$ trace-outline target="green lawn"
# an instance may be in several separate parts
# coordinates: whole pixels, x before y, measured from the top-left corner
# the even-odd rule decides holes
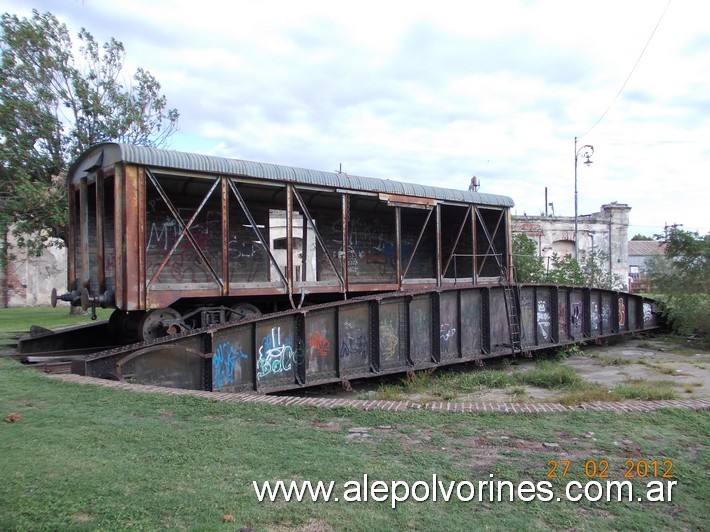
[[[219,403],[204,399],[139,393],[55,381],[9,359],[0,359],[0,420],[13,413],[22,415],[18,422],[0,421],[0,530],[153,530],[157,529],[232,530],[248,526],[258,530],[320,530],[623,529],[705,529],[710,489],[709,413],[673,409],[645,415],[581,412],[540,415],[465,415],[410,411],[396,413]],[[608,463],[608,480],[623,480],[627,460],[656,460],[664,474],[663,460],[672,461],[672,480],[677,482],[670,502],[602,502],[536,501],[402,502],[395,509],[387,502],[259,502],[251,483],[280,480],[336,481],[335,494],[343,498],[347,483],[368,475],[371,481],[431,481],[433,474],[445,484],[470,481],[551,482],[555,496],[564,495],[563,486],[569,479],[585,481],[584,466]],[[31,323],[51,328],[89,321],[89,317],[70,317],[67,309],[0,309],[0,333],[28,330]],[[548,479],[549,460],[571,460],[568,478]],[[636,479],[632,483],[638,491],[649,479]]]
[[[69,307],[65,306],[56,307],[56,308],[45,307],[4,308],[0,309],[0,334],[4,332],[28,332],[31,325],[38,325],[50,329],[91,322],[90,310],[85,315],[75,316],[70,315]],[[97,320],[107,320],[113,309],[103,309],[97,308]]]
[[[401,413],[369,412],[215,402],[205,399],[139,393],[58,382],[4,358],[0,362],[0,414],[21,413],[19,422],[0,422],[0,530],[155,530],[160,528],[200,530],[235,530],[249,525],[255,529],[355,530],[590,529],[703,529],[707,526],[710,460],[708,442],[710,414],[671,409],[650,414],[623,414],[584,412],[538,415],[464,415],[409,411]],[[545,481],[551,469],[547,461],[571,459],[570,476],[551,481],[556,495],[562,494],[563,482],[583,474],[586,460],[607,460],[609,480],[621,480],[627,459],[672,460],[675,486],[671,502],[487,502],[407,501],[392,509],[389,502],[258,502],[251,481],[282,480],[336,481],[341,497],[345,483],[368,475],[371,480],[430,481],[434,473],[444,483],[482,480]],[[234,516],[234,522],[223,522],[224,515]],[[640,489],[642,482],[635,478],[634,487]]]

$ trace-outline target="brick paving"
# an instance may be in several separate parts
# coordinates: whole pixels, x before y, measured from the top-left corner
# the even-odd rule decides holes
[[[264,395],[250,392],[230,393],[179,389],[156,386],[132,384],[80,376],[72,374],[47,374],[49,378],[82,384],[92,384],[146,393],[161,393],[171,395],[179,395],[196,396],[218,401],[267,403],[272,405],[305,406],[324,408],[350,407],[366,411],[377,410],[397,411],[410,410],[423,410],[465,413],[494,412],[511,414],[528,413],[545,413],[587,410],[609,412],[651,412],[666,408],[675,408],[697,410],[710,410],[710,399],[694,399],[610,402],[592,402],[571,406],[567,406],[557,403],[524,403],[434,402],[423,404],[407,401],[394,401],[364,400],[341,398],[326,398]]]

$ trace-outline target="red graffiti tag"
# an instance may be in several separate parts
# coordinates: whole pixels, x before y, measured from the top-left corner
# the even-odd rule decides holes
[[[327,356],[330,347],[330,343],[328,339],[319,332],[315,332],[310,335],[308,339],[308,345],[313,351],[315,355],[323,357]]]

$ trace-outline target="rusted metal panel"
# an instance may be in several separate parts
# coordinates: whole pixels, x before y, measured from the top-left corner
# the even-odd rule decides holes
[[[104,191],[104,181],[103,170],[98,170],[96,177],[96,199],[95,218],[93,222],[96,228],[96,247],[97,271],[98,291],[102,293],[106,291],[105,254],[105,241],[104,228],[106,225],[106,219],[104,209],[105,200]]]
[[[227,296],[230,292],[230,256],[229,251],[230,233],[229,194],[229,190],[226,178],[222,176],[221,181],[221,223],[222,239],[221,243],[222,251],[221,255],[222,257],[222,295]]]
[[[536,301],[535,294],[535,289],[532,287],[523,287],[520,291],[520,313],[521,345],[527,347],[535,346],[537,342],[537,335],[536,330],[537,326],[535,312]]]
[[[402,366],[407,364],[407,349],[406,340],[408,337],[406,324],[403,326],[403,318],[405,314],[405,308],[402,301],[395,299],[382,302],[379,306],[379,315],[378,326],[380,367],[385,369],[397,366]]]
[[[548,287],[538,287],[536,290],[536,301],[535,314],[536,318],[537,346],[554,344],[553,327],[553,322],[556,318],[556,313],[552,305],[550,290]]]
[[[557,318],[558,316],[557,325],[559,331],[558,342],[564,342],[571,339],[570,332],[570,319],[569,290],[561,288],[558,293]]]
[[[254,325],[244,325],[233,328],[215,331],[212,338],[213,349],[212,364],[212,391],[236,392],[255,389],[256,365],[256,359],[254,345]]]
[[[644,298],[642,303],[640,306],[642,314],[642,320],[638,320],[643,324],[643,328],[650,328],[654,327],[658,325],[658,314],[654,308],[655,303],[652,301]]]
[[[124,181],[124,201],[125,229],[124,233],[125,239],[125,254],[124,258],[126,267],[125,292],[125,310],[144,310],[145,308],[141,299],[142,289],[138,282],[143,276],[140,270],[142,263],[141,259],[142,253],[139,236],[140,232],[139,215],[141,209],[139,205],[139,181],[138,176],[139,168],[133,165],[125,166]]]
[[[306,384],[311,381],[336,378],[338,374],[338,342],[336,321],[337,307],[327,310],[310,312],[305,315],[305,364]]]
[[[460,291],[460,338],[461,355],[462,359],[480,358],[482,353],[484,326],[482,316],[483,311],[482,304],[482,291],[478,289]]]
[[[90,355],[83,361],[73,361],[74,370],[95,377],[105,376],[161,385],[200,388],[233,392],[252,390],[264,392],[293,389],[318,383],[335,382],[342,378],[367,377],[498,355],[505,352],[506,331],[497,324],[506,322],[502,287],[476,287],[415,294],[390,294],[332,303],[309,309],[296,309],[239,323],[227,324],[154,342],[115,349]],[[533,311],[520,315],[534,317],[537,339],[533,346],[527,340],[526,347],[532,350],[570,343],[563,338],[557,341],[559,314],[554,308],[563,298],[558,293],[568,291],[572,304],[582,300],[591,306],[620,295],[608,290],[582,290],[535,285],[522,288],[521,307],[526,309],[525,300],[532,301]],[[597,337],[608,324],[597,309],[599,325]],[[644,303],[643,298],[625,295],[631,303],[628,307]],[[60,335],[49,345],[59,344]]]
[[[433,354],[434,350],[433,333],[433,313],[432,294],[428,294],[414,297],[409,303],[409,321],[408,325],[409,333],[409,359],[414,366],[434,362]]]
[[[281,318],[266,320],[257,324],[255,329],[256,351],[256,381],[257,389],[279,386],[289,384],[296,384],[295,376],[297,365],[302,362],[304,354],[304,346],[300,338],[296,334],[296,321],[294,315]]]
[[[601,291],[601,317],[602,335],[610,334],[616,331],[618,327],[618,320],[614,320],[613,306],[615,302],[613,301],[612,294],[606,291]]]
[[[107,273],[99,275],[98,264],[124,270],[115,277],[117,307],[123,310],[141,310],[172,304],[181,299],[288,295],[280,303],[292,303],[298,293],[331,294],[337,291],[336,282],[343,294],[397,290],[442,285],[442,242],[446,242],[447,263],[462,263],[459,272],[446,274],[456,282],[474,281],[475,224],[467,224],[467,211],[474,218],[471,204],[443,204],[436,198],[410,197],[393,192],[372,193],[348,188],[319,189],[307,179],[303,187],[304,201],[285,167],[245,164],[238,167],[251,173],[251,180],[244,180],[244,174],[186,174],[190,154],[174,160],[165,154],[158,155],[175,166],[166,169],[140,158],[126,166],[108,144],[104,153],[89,149],[86,160],[75,165],[76,172],[96,176],[99,158],[106,168],[116,169],[114,192],[115,213],[107,212],[101,199],[97,218],[107,222],[98,229],[104,236],[112,230],[117,247],[115,261],[94,259],[102,250],[76,253],[76,262],[89,260],[89,268],[81,268],[95,292],[100,292]],[[275,218],[283,211],[287,224],[282,265],[275,258]],[[479,222],[495,234],[505,209],[487,209],[499,218]],[[454,224],[460,226],[458,238],[451,244],[448,229]],[[201,157],[192,161],[195,169],[207,170]],[[97,178],[97,198],[102,196],[102,179]],[[436,209],[435,227],[429,225],[432,210]],[[241,208],[230,208],[232,194]],[[292,198],[297,197],[302,212],[297,212]],[[255,180],[260,176],[270,176],[269,183]]]
[[[572,289],[570,295],[570,329],[571,339],[579,341],[584,338],[585,324],[584,300],[582,290],[578,289]]]
[[[416,197],[392,194],[379,193],[379,198],[390,205],[399,206],[410,206],[431,208],[437,204],[436,200],[432,198],[422,197]]]
[[[115,259],[114,263],[116,283],[115,295],[117,308],[123,309],[127,309],[127,300],[126,253],[126,240],[125,233],[126,229],[125,208],[126,200],[125,177],[125,168],[121,165],[115,166],[114,179],[114,227],[115,249]]]
[[[460,358],[461,354],[461,331],[462,327],[461,310],[459,299],[459,291],[449,290],[440,293],[438,302],[439,304],[438,314],[439,320],[439,346],[440,360],[451,360]]]
[[[626,317],[627,325],[626,330],[631,331],[637,331],[643,328],[643,309],[642,297],[638,297],[630,294],[624,294],[624,298],[626,303]]]
[[[74,228],[76,228],[78,223],[76,209],[76,187],[69,185],[68,190],[69,224],[67,234],[67,291],[71,291],[75,288],[74,284],[77,277],[76,253],[77,246]]]
[[[157,385],[162,387],[200,390],[204,389],[203,376],[210,359],[199,351],[188,347],[167,344],[149,346],[129,354],[117,360],[115,364],[115,372],[111,372],[103,378],[110,378],[114,375],[118,378],[134,384]]]
[[[373,333],[370,312],[372,306],[368,303],[356,303],[340,308],[338,314],[338,362],[339,376],[344,377],[369,371],[373,356],[373,348],[371,340]]]
[[[86,288],[90,288],[90,275],[91,271],[90,262],[90,236],[89,225],[91,222],[89,212],[89,206],[88,187],[86,177],[79,182],[79,208],[80,214],[79,218],[80,230],[80,240],[79,245],[81,248],[82,287]]]
[[[490,333],[491,353],[496,353],[504,351],[510,351],[510,336],[505,304],[504,293],[502,289],[490,289]]]
[[[137,232],[136,238],[137,254],[137,265],[138,297],[140,308],[145,309],[150,308],[147,296],[146,271],[146,210],[147,206],[146,201],[146,176],[145,169],[140,168],[137,175],[138,181],[136,187],[136,205],[137,209],[135,214],[136,218]]]

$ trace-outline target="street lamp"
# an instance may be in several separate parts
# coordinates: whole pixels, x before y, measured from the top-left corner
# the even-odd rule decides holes
[[[582,163],[588,166],[593,163],[590,159],[594,152],[593,146],[589,145],[585,145],[577,149],[577,144],[578,138],[574,137],[575,145],[575,161],[574,184],[575,188],[574,193],[574,247],[575,254],[574,257],[576,262],[578,259],[578,199],[577,176],[577,171],[578,159],[580,154],[587,160]]]

